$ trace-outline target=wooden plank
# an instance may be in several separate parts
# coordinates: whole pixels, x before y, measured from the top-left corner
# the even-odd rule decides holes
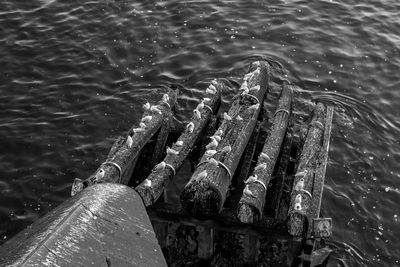
[[[206,152],[191,178],[181,194],[181,198],[182,208],[186,210],[195,216],[212,216],[220,212],[225,201],[232,177],[237,167],[244,150],[254,129],[260,110],[260,104],[264,99],[269,82],[270,68],[269,64],[265,62],[255,62],[251,67],[249,74],[244,77],[247,78],[242,85],[243,91],[233,103],[228,113],[224,115],[224,120],[215,134],[221,138],[216,147]]]
[[[291,202],[289,210],[288,231],[294,236],[301,236],[307,234],[308,225],[312,222],[308,222],[307,219],[311,210],[313,180],[316,161],[320,151],[321,147],[322,138],[325,126],[324,127],[325,117],[325,106],[321,103],[317,103],[312,120],[310,124],[304,146],[302,151],[298,168],[295,177],[291,197]]]
[[[220,103],[221,92],[226,85],[222,82],[215,80],[210,86],[216,89],[215,93],[207,93],[207,97],[202,100],[194,111],[194,114],[184,132],[167,152],[167,155],[162,162],[154,167],[151,173],[140,185],[136,187],[136,191],[141,195],[146,206],[154,204],[161,195],[165,188],[181,166],[186,158],[192,150],[197,140],[202,134],[212,115]]]
[[[239,204],[237,218],[244,223],[251,223],[257,221],[262,217],[265,203],[267,187],[271,179],[287,128],[291,111],[292,91],[288,84],[284,83],[283,88],[278,107],[275,113],[271,131],[261,153],[258,158],[257,164],[252,174],[246,182],[247,184],[244,190]]]

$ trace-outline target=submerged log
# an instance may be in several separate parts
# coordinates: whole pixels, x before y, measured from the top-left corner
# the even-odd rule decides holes
[[[194,114],[187,126],[184,132],[173,145],[170,149],[167,147],[167,155],[162,162],[155,166],[150,174],[141,184],[136,187],[136,191],[141,195],[146,206],[154,204],[162,194],[165,188],[181,166],[183,162],[192,150],[196,141],[202,134],[213,113],[215,113],[220,101],[221,96],[221,92],[226,85],[220,81],[214,80],[207,91],[207,95],[201,101],[193,112]]]
[[[325,127],[322,148],[318,160],[315,174],[313,190],[313,196],[310,213],[309,214],[309,219],[314,219],[320,217],[320,211],[323,191],[325,179],[326,170],[328,158],[330,139],[331,131],[333,115],[334,108],[332,106],[328,106],[327,109],[325,123]],[[309,227],[309,235],[311,235],[311,227]]]
[[[172,112],[171,107],[176,104],[177,92],[170,90],[168,94],[164,94],[162,100],[156,105],[151,106],[149,102],[143,106],[145,110],[142,118],[138,127],[135,126],[131,128],[125,140],[123,143],[119,140],[111,150],[113,151],[112,155],[104,162],[100,166],[90,177],[81,184],[74,182],[72,187],[71,196],[82,190],[85,186],[89,186],[98,183],[111,182],[116,183],[129,182],[129,179],[122,179],[126,171],[130,171],[129,167],[131,167],[133,162],[136,160],[141,150],[150,139],[160,128],[163,124],[166,118],[168,118]]]
[[[239,202],[238,212],[237,216],[240,221],[246,223],[252,223],[258,221],[262,216],[264,208],[267,188],[272,176],[273,172],[282,144],[287,128],[291,111],[292,93],[291,89],[288,84],[284,83],[283,88],[278,107],[275,113],[271,131],[268,137],[261,153],[258,158],[257,164],[251,176],[247,179],[246,184],[247,184],[243,192],[241,200]]]
[[[233,103],[228,113],[224,115],[224,119],[218,130],[214,134],[215,137],[209,146],[188,183],[181,194],[181,201],[183,209],[196,216],[212,216],[220,212],[225,201],[229,186],[244,150],[254,129],[269,82],[270,67],[268,63],[264,62],[256,62],[252,64],[249,73],[245,75],[245,79],[241,87],[242,92]]]
[[[288,230],[291,235],[296,236],[300,236],[306,233],[308,227],[311,222],[307,219],[311,210],[312,193],[313,185],[313,181],[315,166],[321,147],[321,142],[325,127],[324,126],[324,106],[322,103],[318,103],[315,108],[313,117],[311,121],[301,155],[298,168],[294,180],[289,211]]]

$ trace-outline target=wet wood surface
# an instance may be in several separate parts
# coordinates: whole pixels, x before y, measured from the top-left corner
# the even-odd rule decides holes
[[[278,107],[275,113],[272,124],[272,128],[263,148],[261,153],[258,157],[256,166],[251,176],[247,180],[243,194],[239,203],[238,214],[238,219],[243,222],[250,223],[257,221],[262,217],[263,213],[267,189],[273,173],[287,128],[291,112],[292,92],[290,86],[284,83]]]
[[[219,137],[220,141],[213,147],[206,151],[199,164],[188,183],[181,194],[181,201],[183,209],[187,210],[194,216],[212,216],[219,213],[225,201],[232,177],[237,167],[244,150],[254,129],[267,89],[269,81],[270,67],[268,63],[264,62],[258,62],[253,64],[243,83],[241,92],[233,103],[227,114],[224,114],[224,120],[214,135]]]
[[[207,92],[205,99],[204,97],[194,111],[194,115],[192,117],[185,130],[178,139],[167,152],[167,156],[157,165],[153,169],[151,173],[140,185],[136,187],[137,192],[141,195],[146,206],[154,204],[159,198],[170,181],[175,175],[193,148],[196,142],[204,132],[205,128],[210,120],[212,114],[215,113],[220,101],[221,95],[221,91],[225,89],[225,84],[221,82],[215,81],[209,86],[213,86],[216,89],[216,93]]]

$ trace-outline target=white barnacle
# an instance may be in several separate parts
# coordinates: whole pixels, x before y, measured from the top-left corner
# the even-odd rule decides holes
[[[304,178],[301,178],[295,186],[294,190],[299,191],[303,189],[304,189]]]
[[[200,172],[197,177],[197,179],[203,179],[207,177],[207,175],[208,175],[206,170],[205,170],[201,172]]]
[[[164,94],[162,98],[162,101],[168,103],[169,102],[169,98],[168,94]]]
[[[223,117],[225,120],[230,121],[232,120],[232,117],[230,116],[225,112],[224,111]]]
[[[146,130],[143,128],[134,128],[133,131],[135,134],[138,133],[144,132]]]
[[[166,149],[167,155],[178,155],[179,153],[179,151],[177,151],[171,148],[167,147],[167,151]]]
[[[272,159],[268,156],[269,155],[263,152],[261,152],[260,157],[263,159],[267,160],[271,160]]]
[[[148,179],[145,179],[143,183],[143,185],[147,187],[151,187],[152,183],[152,181]]]
[[[140,122],[139,124],[140,128],[146,128],[146,124],[144,122]]]
[[[198,110],[202,110],[204,107],[204,101],[202,101],[197,105],[196,109]]]
[[[207,97],[203,98],[202,102],[208,102],[212,100],[209,98],[205,98]]]
[[[241,95],[244,95],[249,94],[249,89],[247,88],[245,88],[242,93]]]
[[[215,149],[218,145],[218,142],[215,138],[211,137],[210,137],[212,140],[206,147],[207,150],[211,149]]]
[[[193,111],[195,119],[196,118],[197,119],[201,119],[201,114],[199,110],[198,109],[194,109]]]
[[[214,137],[216,135],[217,136],[221,136],[223,133],[224,132],[220,129],[218,129],[215,134]]]
[[[301,211],[302,209],[302,207],[300,203],[295,203],[294,208],[296,211]]]
[[[212,136],[209,138],[214,139],[218,142],[220,142],[222,138],[220,137],[222,136],[216,135]]]
[[[151,106],[150,110],[153,112],[158,112],[156,113],[162,114],[161,110],[157,107],[159,106]]]
[[[207,89],[206,92],[210,94],[214,94],[218,91],[217,90],[215,86],[211,84]]]
[[[218,160],[217,162],[214,158],[210,158],[209,160],[208,158],[208,162],[214,166],[218,166]]]
[[[105,173],[104,169],[100,168],[102,169],[99,169],[95,175],[95,180],[97,181],[103,178],[105,174]]]
[[[133,140],[131,136],[129,135],[128,134],[126,141],[126,145],[130,148],[131,148],[133,144]]]
[[[254,183],[258,178],[259,177],[255,174],[252,176],[248,177],[248,178],[245,182],[245,184],[252,183]]]
[[[192,133],[194,129],[194,124],[195,123],[191,122],[187,124],[186,128],[188,129],[189,133]]]
[[[146,110],[150,110],[151,108],[151,106],[149,102],[146,102],[143,106],[144,109]]]
[[[177,141],[176,144],[176,146],[181,147],[183,145],[183,141]]]
[[[215,155],[217,152],[216,150],[209,150],[205,151],[204,155],[207,157],[211,157]]]
[[[259,91],[260,89],[260,85],[256,85],[256,86],[250,88],[249,91]]]
[[[249,89],[248,88],[248,83],[246,77],[243,83],[242,83],[240,88],[238,89],[243,90]]]
[[[217,85],[218,83],[216,79],[214,79],[210,82],[214,85]]]
[[[256,104],[255,104],[251,106],[249,106],[248,110],[257,110],[259,108],[260,104],[258,103]]]
[[[145,116],[140,120],[144,123],[147,123],[151,121],[152,120],[152,116],[148,115],[149,116]]]
[[[229,153],[231,150],[232,149],[230,145],[228,145],[224,147],[221,149],[222,154],[223,153]]]
[[[302,202],[302,198],[301,194],[297,194],[295,197],[295,203],[301,203]]]
[[[155,166],[155,170],[164,170],[165,169],[166,163],[163,161],[161,162]]]
[[[261,170],[263,170],[267,168],[267,164],[266,163],[262,163],[258,165],[257,165],[254,170],[256,171]]]
[[[304,171],[298,172],[294,175],[296,176],[294,177],[305,177],[307,173],[307,170],[302,170]]]
[[[244,189],[243,193],[249,196],[253,197],[254,196],[250,189],[249,190],[249,186],[247,184],[246,187]]]
[[[253,62],[253,65],[258,66],[260,66],[260,61],[257,61]]]
[[[243,121],[243,118],[239,115],[237,115],[236,118],[237,121]]]

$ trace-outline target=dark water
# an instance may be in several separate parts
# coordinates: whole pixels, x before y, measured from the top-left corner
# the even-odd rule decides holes
[[[400,104],[400,4],[399,0],[331,1],[327,0],[287,1],[62,1],[43,0],[19,1],[3,0],[0,4],[0,236],[3,242],[50,210],[69,196],[71,182],[76,177],[85,178],[95,169],[106,154],[115,137],[129,128],[141,115],[141,104],[147,100],[154,101],[160,99],[160,92],[173,83],[181,87],[177,119],[185,122],[205,88],[205,82],[216,77],[235,79],[244,72],[250,61],[261,56],[273,57],[285,65],[291,80],[304,86],[302,94],[305,103],[311,98],[337,105],[323,205],[323,215],[334,219],[334,237],[331,245],[337,248],[331,266],[394,266],[400,264],[400,166],[399,122]],[[229,101],[235,92],[224,92],[224,100]]]

